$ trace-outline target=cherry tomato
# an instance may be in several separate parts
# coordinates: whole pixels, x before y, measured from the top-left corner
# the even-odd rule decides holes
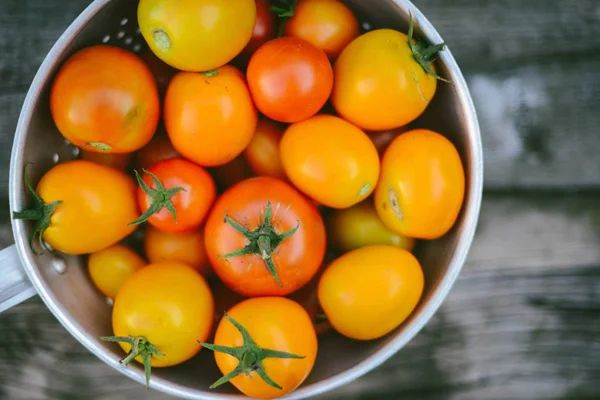
[[[246,395],[253,398],[274,398],[282,396],[296,389],[309,375],[314,365],[318,348],[317,337],[308,314],[300,305],[289,299],[281,297],[264,297],[244,300],[231,308],[219,324],[215,336],[214,345],[236,348],[246,344],[247,351],[237,358],[215,350],[215,359],[219,368],[224,375],[232,372],[240,364],[239,372],[228,381]],[[242,330],[250,337],[251,341],[243,339]],[[268,383],[261,375],[266,375],[273,383]],[[264,350],[269,350],[286,353],[273,354]],[[206,349],[210,349],[209,345],[205,344]]]
[[[229,62],[242,51],[252,37],[256,19],[256,6],[254,0],[181,0],[176,1],[166,0],[140,0],[137,15],[139,27],[150,48],[158,57],[171,66],[180,70],[200,72],[215,69]]]
[[[401,127],[393,129],[384,131],[378,131],[366,132],[374,144],[377,149],[378,153],[381,157],[391,142],[402,133],[406,132],[409,129],[406,127]]]
[[[100,164],[114,168],[118,170],[125,171],[128,167],[130,163],[132,157],[132,153],[125,153],[121,154],[111,153],[100,153],[83,150],[82,153],[82,159]]]
[[[38,233],[54,250],[69,254],[80,254],[93,253],[115,244],[133,232],[136,228],[127,224],[139,216],[139,209],[136,200],[136,185],[128,175],[115,169],[85,160],[75,160],[56,165],[44,174],[34,191],[25,172],[26,185],[34,199],[34,206],[27,210],[13,214],[15,219],[36,220],[37,224],[31,237],[32,241]]]
[[[250,167],[255,174],[261,176],[269,176],[282,179],[287,179],[281,162],[279,152],[279,145],[283,131],[282,127],[276,123],[265,118],[260,118],[254,135],[250,143],[244,152],[245,157]]]
[[[388,228],[402,235],[424,239],[435,239],[444,235],[454,224],[462,206],[465,189],[465,178],[463,166],[459,155],[453,144],[438,132],[422,129],[415,129],[398,136],[389,146],[383,157],[381,178],[375,192],[375,204],[378,215]]]
[[[353,13],[345,4],[338,0],[300,0],[296,6],[294,11],[294,15],[288,20],[285,26],[285,34],[306,40],[321,49],[332,59],[338,56],[345,46],[354,39],[359,36],[359,23]]]
[[[210,169],[214,177],[219,190],[222,191],[235,184],[253,176],[254,175],[243,154],[231,161],[227,163]]]
[[[144,244],[145,254],[150,262],[155,263],[165,261],[175,261],[184,263],[193,267],[205,276],[209,276],[212,272],[206,252],[203,229],[199,229],[180,233],[172,233],[161,231],[149,225],[145,231]]]
[[[329,265],[324,271],[318,286],[319,301],[329,321],[338,332],[350,338],[360,340],[370,340],[382,337],[393,330],[408,318],[420,300],[424,285],[423,271],[417,259],[409,252],[394,246],[381,245],[363,247],[344,254]]]
[[[378,29],[363,34],[346,46],[336,61],[334,71],[335,76],[332,97],[333,105],[340,116],[365,130],[387,130],[406,125],[421,115],[427,107],[436,92],[437,82],[435,68],[429,61],[434,58],[435,54],[428,58],[423,55],[426,46],[409,45],[409,38],[403,33],[390,29]]]
[[[145,146],[137,153],[136,166],[140,170],[147,169],[160,161],[180,157],[179,153],[174,149],[167,134],[161,134],[159,131],[146,146]]]
[[[225,66],[209,74],[182,72],[177,74],[172,80],[166,93],[164,117],[167,132],[175,149],[185,157],[203,166],[215,166],[225,164],[241,154],[250,141],[255,130],[258,116],[243,76],[237,69],[231,66]]]
[[[116,47],[105,45],[96,45],[79,51],[69,58],[59,71],[52,85],[50,97],[50,106],[54,122],[63,136],[76,146],[88,151],[114,153],[128,153],[137,150],[150,141],[156,129],[160,111],[158,90],[151,72],[141,59],[132,53]]]
[[[89,255],[88,264],[88,271],[91,279],[94,284],[105,296],[114,300],[119,290],[126,280],[138,270],[147,264],[143,258],[125,245],[117,244]]]
[[[269,118],[277,121],[291,123],[306,119],[314,115],[323,107],[330,95],[333,84],[333,77],[332,68],[327,57],[323,51],[305,40],[292,37],[282,37],[268,42],[259,48],[252,57],[249,63],[247,71],[248,84],[257,108]]]
[[[235,61],[240,64],[246,65],[251,57],[258,48],[275,36],[275,18],[271,10],[271,6],[268,0],[256,0],[256,21],[252,37],[242,52],[237,56]]]
[[[127,353],[133,348],[132,344],[137,338],[139,353],[135,360],[143,364],[143,358],[148,358],[152,367],[167,367],[179,364],[191,358],[199,352],[201,347],[197,340],[203,341],[207,339],[213,323],[214,301],[209,287],[204,278],[195,270],[189,266],[176,262],[162,262],[148,265],[137,272],[123,284],[115,299],[112,316],[114,336],[101,338],[110,341],[118,341],[123,350]],[[120,341],[125,336],[129,341]],[[127,357],[126,362],[131,360]]]
[[[379,218],[375,209],[372,199],[368,199],[349,208],[341,210],[336,210],[328,216],[327,221],[328,242],[333,247],[342,252],[347,252],[362,247],[373,245],[393,245],[407,250],[412,251],[414,247],[414,239],[406,237],[396,233],[388,228]]]
[[[291,125],[285,132],[280,144],[281,158],[286,174],[295,186],[321,204],[334,208],[344,208],[349,207],[363,200],[373,192],[379,176],[380,163],[376,148],[365,133],[358,128],[338,117],[327,115],[318,115],[307,120]]]
[[[211,175],[203,168],[183,158],[175,158],[161,161],[148,169],[148,173],[142,178],[138,176],[139,185],[138,192],[138,200],[140,208],[144,213],[135,223],[140,223],[146,221],[158,229],[169,233],[188,232],[199,228],[204,221],[216,197],[216,187]]]
[[[209,259],[216,273],[227,286],[245,296],[287,295],[308,283],[321,264],[325,251],[325,228],[321,217],[316,206],[304,197],[290,185],[280,180],[269,177],[255,177],[241,182],[231,187],[218,198],[207,220],[205,232],[205,238]]]

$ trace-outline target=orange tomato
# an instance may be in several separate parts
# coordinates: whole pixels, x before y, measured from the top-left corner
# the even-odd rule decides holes
[[[460,157],[455,147],[447,138],[436,132],[423,129],[415,129],[402,134],[391,143],[383,156],[381,177],[375,192],[375,204],[378,215],[388,228],[402,235],[424,239],[435,239],[445,234],[453,226],[461,209],[465,190],[465,175]]]
[[[271,6],[268,0],[256,0],[256,21],[252,37],[242,52],[236,58],[236,63],[243,64],[247,64],[254,52],[262,45],[275,36],[275,18],[271,10]]]
[[[430,103],[436,91],[437,85],[434,66],[423,54],[424,46],[417,48],[409,45],[409,39],[406,34],[390,29],[378,29],[363,34],[347,45],[336,60],[334,68],[334,86],[332,94],[332,102],[338,114],[350,122],[365,130],[382,130],[391,129],[406,125],[421,115]]]
[[[322,205],[334,208],[344,208],[349,207],[363,200],[373,192],[379,176],[380,162],[376,148],[365,133],[350,123],[338,117],[327,115],[318,115],[307,120],[291,125],[285,132],[280,144],[281,158],[286,174],[294,185]]]
[[[150,262],[155,263],[165,261],[175,261],[184,263],[193,267],[206,277],[212,273],[206,252],[203,229],[180,233],[172,233],[161,231],[149,225],[145,231],[144,244],[145,254]]]
[[[91,254],[88,260],[88,271],[92,281],[99,291],[109,298],[114,300],[119,290],[126,280],[134,274],[138,270],[147,264],[143,258],[125,245],[117,244],[107,248]]]
[[[105,45],[96,45],[79,51],[69,58],[59,71],[52,85],[50,97],[50,106],[52,115],[58,129],[67,140],[86,151],[113,153],[129,153],[137,150],[150,141],[158,125],[160,107],[157,86],[151,72],[141,59],[132,53],[116,47]]]
[[[159,131],[155,135],[150,142],[137,153],[136,166],[138,170],[148,169],[149,168],[160,161],[180,157],[179,153],[174,148],[170,141],[168,136]]]
[[[300,0],[296,6],[292,17],[287,21],[284,32],[288,36],[293,36],[306,40],[324,51],[328,57],[332,59],[338,56],[348,43],[359,36],[359,23],[353,13],[345,4],[338,0]]]
[[[183,156],[203,166],[215,166],[224,164],[239,156],[249,143],[255,131],[258,117],[243,76],[237,69],[231,66],[225,66],[209,74],[180,72],[172,79],[166,93],[164,117],[167,132],[175,149]]]
[[[252,398],[274,398],[282,396],[294,390],[308,377],[315,363],[318,348],[317,337],[307,312],[297,303],[289,299],[281,297],[263,297],[244,300],[228,310],[227,315],[243,328],[252,340],[253,346],[244,340],[240,331],[227,317],[223,317],[217,328],[214,345],[236,348],[248,344],[250,349],[239,359],[220,352],[215,352],[215,359],[219,368],[223,374],[229,374],[242,362],[243,371],[228,381],[243,393]],[[287,353],[294,357],[269,356],[263,360],[264,349]],[[279,388],[267,383],[258,372],[267,374]]]
[[[418,260],[408,251],[392,246],[368,246],[346,253],[331,263],[324,271],[318,286],[318,295],[319,301],[329,321],[338,332],[350,338],[360,340],[372,340],[383,336],[392,331],[409,317],[421,298],[424,285],[424,275]]]
[[[256,175],[263,176],[269,176],[282,179],[286,178],[285,172],[282,165],[279,153],[279,144],[284,130],[276,123],[265,118],[260,118],[254,135],[250,143],[244,152],[245,157],[250,167]]]
[[[100,164],[114,168],[118,170],[125,171],[128,167],[130,163],[132,157],[132,153],[125,153],[121,154],[111,153],[101,153],[84,150],[82,152],[82,159]]]

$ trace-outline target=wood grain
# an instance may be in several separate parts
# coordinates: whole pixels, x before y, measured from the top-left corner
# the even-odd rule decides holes
[[[481,220],[468,261],[459,280],[445,303],[426,327],[408,346],[379,368],[352,383],[320,397],[320,399],[397,399],[401,398],[438,399],[578,399],[600,397],[600,388],[596,383],[600,377],[600,343],[597,337],[600,326],[600,224],[597,207],[600,195],[571,195],[556,196],[488,196],[484,201]],[[149,392],[99,361],[68,335],[37,298],[32,300],[0,316],[0,398],[8,400],[26,399],[79,399],[83,392],[89,400],[164,399],[169,398],[159,393]]]

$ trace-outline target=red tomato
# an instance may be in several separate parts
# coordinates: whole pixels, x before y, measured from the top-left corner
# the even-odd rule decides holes
[[[283,132],[283,128],[276,123],[265,118],[260,118],[257,128],[252,140],[244,153],[247,162],[255,174],[261,176],[269,176],[282,179],[287,179],[284,171],[279,152],[279,145]]]
[[[256,0],[256,22],[252,36],[249,42],[244,49],[238,56],[235,61],[237,63],[246,65],[253,54],[259,47],[275,36],[275,18],[270,8],[271,6],[268,0]]]
[[[256,177],[241,182],[228,189],[216,202],[207,220],[205,234],[208,256],[216,273],[224,283],[234,290],[246,296],[286,295],[305,285],[317,271],[324,257],[326,240],[324,224],[317,207],[286,182],[270,177]]]
[[[144,214],[134,222],[139,223],[146,221],[158,229],[167,232],[186,232],[199,228],[204,221],[216,197],[216,187],[210,174],[203,168],[187,160],[180,158],[164,160],[150,167],[147,174],[142,178],[138,175],[138,181],[141,185],[138,189],[138,202]]]
[[[325,104],[331,93],[333,85],[333,74],[331,65],[325,53],[315,46],[305,40],[293,37],[282,37],[268,42],[258,49],[251,59],[247,71],[248,85],[257,108],[268,117],[277,121],[291,123],[306,119],[317,113]]]

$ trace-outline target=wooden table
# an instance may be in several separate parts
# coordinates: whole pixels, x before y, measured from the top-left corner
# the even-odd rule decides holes
[[[459,281],[445,303],[423,331],[406,347],[384,365],[360,379],[320,398],[327,399],[600,399],[600,217],[600,138],[597,133],[600,122],[600,2],[596,0],[418,0],[414,1],[443,35],[464,71],[478,109],[485,148],[486,187],[480,223],[470,255]],[[166,395],[146,392],[143,388],[97,360],[65,331],[36,297],[0,315],[0,399],[167,399]],[[16,120],[27,89],[47,50],[86,4],[88,0],[0,0],[0,195],[1,207],[0,244],[4,247],[12,242],[7,201],[8,162]]]

